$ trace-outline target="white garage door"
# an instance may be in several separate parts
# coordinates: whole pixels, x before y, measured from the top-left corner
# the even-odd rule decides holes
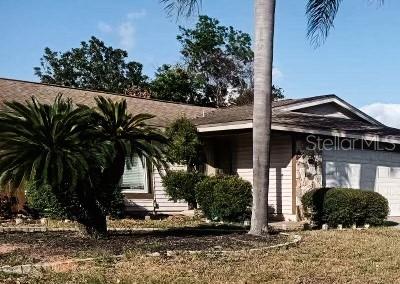
[[[378,192],[388,199],[390,210],[390,216],[400,216],[400,154],[391,152],[359,150],[324,150],[323,155],[323,159],[324,179],[326,187],[336,187],[357,188],[374,191]]]

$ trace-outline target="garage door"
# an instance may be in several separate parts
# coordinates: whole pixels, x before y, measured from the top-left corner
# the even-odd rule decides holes
[[[323,160],[324,182],[327,187],[334,187],[359,188],[378,192],[388,199],[390,210],[390,216],[400,216],[400,154],[391,152],[359,150],[325,150],[323,153]]]

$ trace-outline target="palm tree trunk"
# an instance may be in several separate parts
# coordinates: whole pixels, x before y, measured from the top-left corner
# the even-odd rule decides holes
[[[251,227],[249,233],[255,235],[261,235],[268,232],[268,199],[269,177],[270,155],[271,124],[272,108],[272,74],[273,52],[274,25],[275,9],[275,0],[255,0],[255,51],[254,74],[254,100],[253,123],[253,201]]]

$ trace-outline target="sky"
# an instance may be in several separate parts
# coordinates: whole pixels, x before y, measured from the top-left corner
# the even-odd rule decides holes
[[[305,0],[277,0],[274,59],[274,83],[283,88],[287,98],[295,98],[329,94],[335,94],[381,121],[392,126],[400,127],[400,98],[399,94],[400,38],[400,0],[386,0],[383,6],[379,6],[372,0],[358,0],[344,1],[336,19],[335,26],[324,45],[316,49],[312,47],[306,37]],[[103,40],[108,45],[129,51],[129,59],[141,62],[144,66],[144,72],[151,77],[159,66],[165,63],[173,64],[180,60],[180,47],[176,37],[179,25],[190,27],[196,22],[196,18],[176,20],[167,16],[158,0],[0,0],[0,77],[12,78],[31,81],[38,81],[33,72],[33,67],[39,66],[44,47],[49,47],[56,51],[65,51],[73,47],[78,47],[81,41],[86,41],[93,35]],[[253,35],[253,0],[203,0],[201,13],[218,19],[224,25],[231,26]]]

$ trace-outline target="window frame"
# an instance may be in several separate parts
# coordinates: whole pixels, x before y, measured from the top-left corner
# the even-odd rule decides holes
[[[122,177],[121,180],[121,185],[120,183],[121,192],[126,198],[131,199],[153,199],[154,195],[153,190],[152,177],[152,173],[151,169],[152,169],[151,163],[150,163],[145,159],[143,160],[144,164],[144,182],[145,190],[142,191],[129,188],[128,189],[126,184],[124,187],[122,183],[123,181]],[[141,161],[140,159],[139,157],[139,161]]]

